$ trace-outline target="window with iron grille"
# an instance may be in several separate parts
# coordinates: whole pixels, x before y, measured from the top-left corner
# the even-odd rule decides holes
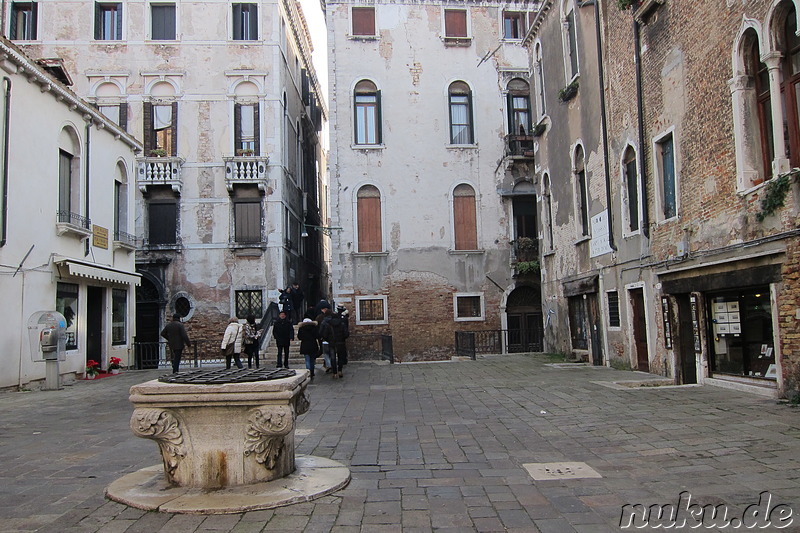
[[[235,297],[236,317],[242,319],[251,314],[258,318],[263,316],[263,291],[259,289],[257,290],[239,290],[235,292]]]
[[[479,294],[454,294],[455,302],[455,317],[456,321],[471,320],[479,320],[484,318],[483,307],[483,297]]]
[[[609,323],[609,327],[613,327],[617,328],[621,327],[619,300],[619,295],[617,291],[609,291],[607,294],[607,299]]]
[[[377,296],[375,297],[361,297],[357,298],[357,323],[362,324],[379,324],[386,323],[387,319],[386,307],[387,303],[386,297]]]

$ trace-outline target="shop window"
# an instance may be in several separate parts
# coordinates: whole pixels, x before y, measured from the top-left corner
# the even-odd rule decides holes
[[[122,40],[122,4],[118,3],[95,3],[95,21],[94,36],[95,40]]]
[[[176,8],[175,4],[150,4],[151,16],[151,40],[176,40]]]
[[[237,290],[235,293],[235,299],[236,317],[240,319],[244,319],[251,314],[257,317],[262,317],[264,313],[263,310],[263,291],[259,289],[257,290]]]
[[[56,290],[56,310],[64,316],[66,320],[66,328],[65,332],[66,338],[66,350],[74,350],[78,348],[77,329],[78,303],[78,292],[79,286],[76,284],[58,282]]]
[[[357,324],[371,325],[372,324],[384,324],[388,323],[387,314],[387,296],[370,296],[366,297],[356,297],[356,320]]]
[[[470,185],[462,184],[454,188],[453,197],[454,238],[455,250],[478,250],[477,233],[476,202],[475,190]]]
[[[463,9],[444,9],[445,38],[458,39],[468,38],[467,19],[467,11]]]
[[[248,3],[232,4],[233,16],[233,40],[258,40],[258,13],[257,4]]]
[[[381,203],[380,191],[375,186],[369,185],[365,185],[358,190],[357,197],[357,218],[358,240],[358,253],[380,252],[383,251],[382,240],[382,226]]]
[[[774,345],[771,301],[769,288],[765,287],[725,293],[710,294],[708,300],[710,309],[708,310],[713,330],[711,372],[726,374],[776,380],[777,375]]]
[[[127,290],[114,288],[112,291],[112,345],[123,345],[127,343]]]
[[[351,13],[352,21],[352,35],[357,36],[373,36],[376,34],[375,17],[375,7],[368,7],[360,6],[358,7],[352,7]]]
[[[37,40],[37,32],[38,4],[35,2],[12,2],[9,38],[12,40]]]
[[[448,91],[449,95],[450,137],[450,143],[456,145],[468,145],[473,144],[472,101],[472,95],[471,90],[465,82],[458,81],[451,84]]]
[[[483,295],[478,292],[473,294],[454,294],[455,321],[475,321],[484,319],[484,314]]]

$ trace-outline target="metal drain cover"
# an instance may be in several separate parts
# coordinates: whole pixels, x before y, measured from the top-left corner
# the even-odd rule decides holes
[[[213,370],[197,370],[162,376],[158,381],[169,383],[198,384],[217,384],[240,383],[281,379],[296,376],[296,371],[292,369],[217,369]]]
[[[522,465],[528,472],[531,477],[535,480],[580,479],[589,478],[602,478],[600,474],[584,462],[555,462],[553,463],[527,463]]]

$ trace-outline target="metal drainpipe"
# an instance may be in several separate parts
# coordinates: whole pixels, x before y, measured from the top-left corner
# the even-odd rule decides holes
[[[92,122],[90,118],[86,125],[85,156],[85,214],[87,221],[90,221],[90,135]],[[85,242],[85,251],[84,249],[85,256],[88,256],[90,252],[90,238],[87,238]]]
[[[599,87],[601,115],[601,128],[603,147],[606,199],[608,212],[607,221],[609,247],[616,252],[617,248],[614,243],[613,220],[613,214],[611,192],[610,162],[609,159],[606,108],[603,59],[602,46],[599,2],[594,1],[596,40],[598,65]]]
[[[3,162],[2,173],[3,177],[2,200],[2,231],[0,235],[0,246],[4,246],[7,238],[8,206],[8,192],[9,164],[8,164],[10,140],[9,134],[10,130],[10,110],[12,81],[7,77],[3,77],[5,87],[4,104],[3,144]]]
[[[639,165],[640,185],[642,200],[642,232],[645,237],[649,239],[649,220],[647,190],[646,188],[647,182],[645,171],[646,167],[644,163],[645,155],[644,118],[644,109],[642,89],[641,61],[640,48],[641,44],[640,33],[640,25],[634,17],[633,23],[636,84],[637,110],[638,116],[638,133],[640,149]]]

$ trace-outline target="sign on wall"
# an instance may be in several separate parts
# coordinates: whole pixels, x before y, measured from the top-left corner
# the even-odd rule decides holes
[[[608,211],[606,210],[591,218],[591,233],[592,237],[590,243],[590,257],[594,257],[613,252],[609,242],[608,221]]]
[[[109,234],[108,229],[97,225],[93,225],[92,228],[93,234],[93,238],[92,242],[93,246],[104,249],[108,249],[108,240]]]

